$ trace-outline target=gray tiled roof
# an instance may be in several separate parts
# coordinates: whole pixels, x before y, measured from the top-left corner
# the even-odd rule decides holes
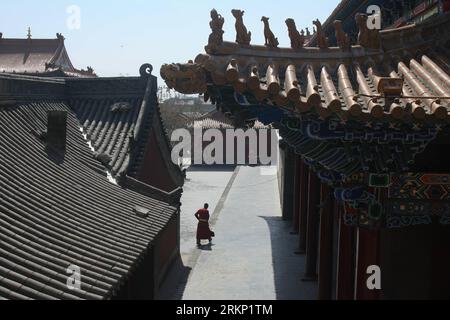
[[[122,284],[151,244],[154,238],[175,213],[177,209],[164,202],[150,198],[108,182],[103,165],[92,157],[92,153],[80,130],[82,125],[73,111],[64,101],[37,100],[0,108],[0,299],[92,299],[109,298]],[[32,132],[46,131],[46,113],[50,110],[67,111],[67,146],[64,156],[51,149]],[[81,291],[70,291],[66,285],[68,275],[66,271],[71,264],[81,267],[82,281]],[[134,211],[136,206],[148,209],[150,215],[146,218],[138,217]],[[123,137],[111,135],[108,139],[116,141],[111,147],[124,144]],[[118,121],[111,122],[117,126],[127,125]],[[132,111],[126,116],[133,118],[136,114]],[[134,104],[140,101],[130,101]]]
[[[130,98],[126,99],[114,98],[106,98],[99,100],[91,100],[81,99],[75,100],[72,105],[76,113],[89,140],[92,140],[92,146],[98,155],[104,154],[110,157],[110,161],[104,164],[111,170],[113,175],[119,174],[127,172],[130,161],[131,152],[130,137],[133,133],[142,103],[142,98]],[[114,107],[120,105],[127,106],[128,109],[114,111]]]
[[[144,164],[144,157],[149,147],[148,137],[156,122],[161,127],[161,131],[156,133],[162,138],[157,148],[166,148],[170,154],[169,145],[165,132],[164,124],[161,118],[156,96],[156,78],[152,77],[149,83],[141,78],[130,78],[120,81],[108,78],[86,79],[66,80],[71,92],[70,106],[74,111],[87,137],[91,141],[97,159],[102,162],[115,178],[122,178],[126,175],[137,178]],[[183,181],[182,174],[179,168],[170,162],[167,167],[180,187]]]
[[[92,78],[97,76],[92,69],[84,70],[78,70],[73,66],[66,49],[63,35],[58,34],[55,39],[22,39],[6,38],[0,35],[0,73],[12,73],[45,76],[51,77],[56,76],[69,77]]]

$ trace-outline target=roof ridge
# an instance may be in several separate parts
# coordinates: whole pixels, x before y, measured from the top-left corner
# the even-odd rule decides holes
[[[47,63],[50,64],[55,64],[61,56],[63,52],[65,46],[64,41],[64,37],[60,34],[59,33],[57,34],[58,46],[53,56],[49,62]],[[72,66],[71,66],[72,68],[74,67]],[[70,63],[70,58],[69,61]]]

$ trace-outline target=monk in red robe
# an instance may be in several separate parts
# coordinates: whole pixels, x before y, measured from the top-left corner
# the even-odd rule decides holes
[[[215,235],[210,229],[209,224],[210,215],[208,210],[209,206],[208,204],[205,204],[203,209],[199,209],[195,214],[195,216],[199,222],[198,221],[197,234],[197,245],[200,246],[201,244],[201,240],[209,240],[210,244],[211,243],[212,239]]]

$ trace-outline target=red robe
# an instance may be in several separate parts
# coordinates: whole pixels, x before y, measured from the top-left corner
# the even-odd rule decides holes
[[[211,240],[212,237],[214,237],[214,233],[210,230],[209,223],[210,215],[208,210],[206,209],[199,209],[195,215],[199,221],[197,229],[197,240]]]

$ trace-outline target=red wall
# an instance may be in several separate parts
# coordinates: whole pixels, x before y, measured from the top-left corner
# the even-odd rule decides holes
[[[154,187],[161,189],[167,192],[170,192],[177,188],[177,187],[170,176],[167,165],[164,160],[160,151],[154,130],[153,128],[149,135],[146,152],[145,153],[142,167],[138,175],[138,180],[143,182]]]
[[[158,292],[161,287],[170,268],[179,251],[177,242],[178,236],[177,234],[178,230],[178,217],[174,216],[171,221],[167,224],[166,228],[160,234],[155,244],[154,261],[154,272],[155,290]]]

